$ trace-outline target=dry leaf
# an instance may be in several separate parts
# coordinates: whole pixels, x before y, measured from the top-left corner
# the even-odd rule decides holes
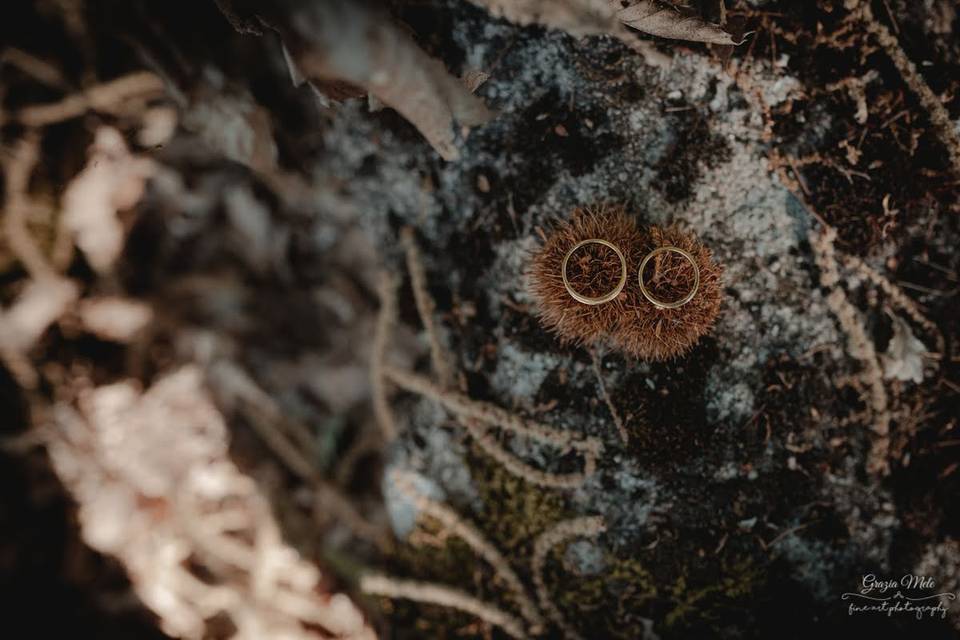
[[[347,640],[374,640],[375,635],[365,622],[361,611],[343,594],[329,592],[324,574],[285,542],[267,498],[254,479],[241,471],[229,457],[229,433],[224,418],[206,391],[203,372],[193,365],[163,376],[144,393],[133,379],[87,389],[79,399],[80,411],[60,402],[52,410],[53,425],[44,433],[53,468],[77,504],[77,519],[84,541],[99,552],[115,557],[127,570],[134,594],[157,616],[162,631],[173,637],[195,640],[222,636],[213,629],[225,624],[236,629],[230,637],[306,640],[335,637]]]
[[[643,32],[660,37],[725,45],[735,45],[740,43],[734,41],[733,37],[718,26],[695,16],[682,13],[677,9],[653,0],[630,0],[630,6],[622,7],[620,0],[609,0],[610,4],[616,11],[616,16],[623,24]]]
[[[140,301],[118,297],[99,297],[83,299],[78,306],[78,315],[83,328],[103,339],[121,343],[129,342],[153,320],[153,311],[149,305]]]
[[[521,25],[538,24],[563,30],[574,35],[583,35],[607,33],[622,36],[622,24],[659,37],[729,45],[737,44],[732,37],[718,26],[688,13],[682,13],[672,6],[652,0],[470,0],[475,4],[484,7],[494,15]]]
[[[184,114],[183,123],[184,128],[198,135],[202,143],[210,149],[222,154],[228,159],[239,163],[259,172],[269,174],[275,171],[277,166],[277,152],[269,112],[258,104],[248,92],[221,92],[210,87],[204,87],[194,97],[191,106]]]
[[[408,33],[395,26],[386,15],[355,3],[342,3],[329,0],[321,2],[264,6],[266,20],[279,30],[296,70],[319,87],[331,82],[344,82],[361,87],[385,104],[393,108],[414,125],[444,159],[453,160],[460,156],[455,142],[454,124],[473,126],[487,121],[491,115],[481,100],[469,93],[460,81],[449,73],[441,62],[431,57],[418,47]]]
[[[923,383],[924,362],[923,357],[927,350],[926,346],[913,333],[908,323],[899,317],[894,317],[893,329],[894,333],[885,352],[881,356],[885,378],[918,383]]]
[[[131,154],[119,131],[109,127],[101,127],[97,132],[86,167],[69,184],[64,194],[62,223],[75,239],[77,245],[83,252],[90,265],[99,273],[107,272],[121,253],[125,240],[125,230],[117,215],[118,211],[129,209],[138,202],[143,192],[146,180],[154,171],[154,164],[148,159]]]
[[[470,0],[475,4],[486,9],[493,15],[521,25],[538,24],[563,30],[574,35],[583,35],[609,33],[616,31],[618,25],[614,14],[606,0]]]
[[[472,69],[465,72],[462,78],[462,81],[464,85],[470,93],[474,93],[491,77],[490,74],[482,70],[476,69]]]
[[[169,106],[159,106],[148,109],[141,118],[141,128],[137,134],[137,143],[144,147],[159,147],[165,145],[175,134],[179,119],[176,109]]]

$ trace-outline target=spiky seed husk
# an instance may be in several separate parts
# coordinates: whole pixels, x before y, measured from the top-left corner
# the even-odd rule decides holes
[[[542,247],[533,254],[528,271],[528,287],[536,302],[536,311],[542,324],[563,342],[570,344],[594,344],[602,340],[619,325],[625,311],[626,293],[631,287],[630,278],[638,266],[637,253],[644,244],[644,236],[621,206],[603,205],[575,210],[570,220],[559,222],[548,235]],[[593,306],[580,303],[571,297],[564,286],[561,274],[562,261],[566,253],[579,242],[589,238],[601,238],[619,247],[627,261],[628,281],[623,293],[608,303]],[[621,264],[615,253],[607,247],[591,244],[577,250],[570,260],[568,267],[568,277],[576,292],[589,296],[600,296],[613,289],[620,277]]]
[[[675,226],[665,228],[651,227],[644,240],[637,265],[648,252],[659,246],[670,245],[686,250],[694,256],[700,270],[699,290],[691,301],[677,309],[661,309],[656,307],[643,296],[637,283],[637,272],[635,267],[624,296],[622,313],[612,336],[613,344],[627,354],[645,360],[659,361],[671,359],[687,353],[713,326],[719,313],[723,292],[722,276],[723,268],[713,260],[710,250],[703,246],[694,234]],[[667,301],[681,299],[693,286],[694,270],[685,257],[675,253],[662,253],[652,259],[645,269],[644,281],[651,294],[657,299]]]

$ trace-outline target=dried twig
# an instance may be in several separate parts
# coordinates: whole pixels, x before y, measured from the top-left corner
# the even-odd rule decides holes
[[[463,519],[450,508],[425,496],[416,490],[410,474],[402,471],[394,471],[390,477],[393,482],[414,504],[418,512],[436,519],[447,529],[462,539],[481,557],[492,566],[496,573],[507,585],[512,592],[524,618],[530,626],[533,633],[537,633],[543,624],[543,620],[536,606],[527,593],[520,579],[500,552],[474,527]]]
[[[527,464],[505,449],[498,441],[489,428],[479,419],[461,416],[460,421],[485,452],[505,467],[508,471],[537,486],[568,489],[582,485],[584,479],[595,471],[596,456],[588,452],[585,456],[585,464],[583,473],[555,474],[537,469]],[[449,358],[440,341],[433,319],[435,304],[426,286],[426,280],[421,258],[415,242],[412,229],[408,227],[403,230],[402,240],[406,249],[407,265],[410,274],[416,304],[421,321],[425,328],[431,348],[431,358],[434,370],[438,375],[444,388],[450,388],[454,378],[449,369]]]
[[[314,488],[318,499],[316,508],[330,511],[357,536],[385,548],[390,546],[381,528],[370,522],[335,488],[323,480],[306,452],[313,449],[312,440],[308,449],[304,446],[309,440],[308,430],[297,422],[285,417],[270,395],[261,389],[247,374],[231,363],[220,361],[212,366],[211,375],[220,388],[247,418],[250,426],[274,454],[292,472]],[[291,433],[300,433],[296,437]]]
[[[90,110],[112,113],[121,113],[131,100],[137,100],[139,105],[147,100],[162,96],[166,87],[158,75],[148,72],[136,72],[92,87],[52,104],[31,106],[21,109],[15,116],[16,120],[29,127],[40,127],[76,117]],[[134,111],[140,111],[138,106]]]
[[[526,637],[521,621],[491,604],[479,600],[461,591],[435,584],[397,579],[381,575],[366,575],[361,578],[360,588],[364,593],[396,599],[404,599],[456,609],[471,614],[488,623],[502,628],[508,635],[519,640]]]
[[[415,373],[388,366],[384,370],[385,375],[393,382],[405,390],[422,395],[438,402],[454,413],[466,418],[473,418],[529,438],[567,450],[597,454],[602,450],[602,443],[594,437],[580,437],[572,432],[557,430],[535,421],[525,419],[501,408],[488,403],[477,401],[459,392],[443,389],[428,379]]]
[[[602,396],[609,410],[617,428],[620,438],[624,446],[629,445],[628,434],[622,419],[613,403],[605,383],[598,355],[595,349],[590,350],[593,368],[596,375]]]
[[[960,136],[947,110],[938,96],[934,93],[918,70],[916,64],[909,59],[901,47],[897,38],[887,27],[876,19],[869,1],[859,0],[848,0],[847,4],[853,9],[855,15],[861,20],[868,32],[875,36],[879,44],[885,51],[899,71],[905,82],[916,95],[922,105],[927,111],[933,124],[946,148],[954,173],[960,177]]]
[[[539,603],[548,616],[568,639],[579,640],[582,636],[570,625],[566,621],[562,613],[551,598],[543,577],[543,572],[549,552],[555,547],[574,537],[595,537],[607,529],[602,517],[596,516],[587,516],[559,522],[539,535],[534,544],[534,549],[531,562],[534,582]]]
[[[416,242],[413,229],[409,226],[402,229],[401,240],[405,250],[407,268],[410,275],[412,288],[418,313],[428,338],[430,346],[431,361],[435,376],[440,385],[447,388],[453,383],[453,376],[448,356],[441,342],[434,320],[435,304],[428,290],[426,276],[422,260]]]
[[[586,477],[595,472],[596,456],[593,452],[585,452],[584,472],[580,473],[556,474],[539,470],[527,464],[508,451],[497,441],[490,428],[477,418],[460,415],[460,421],[485,452],[505,467],[508,471],[537,486],[568,489],[582,485]],[[433,318],[435,304],[426,286],[426,280],[421,258],[411,228],[406,227],[401,235],[406,251],[407,265],[411,278],[416,305],[431,347],[431,358],[434,369],[441,381],[440,387],[449,389],[453,382],[453,375],[449,368],[449,357],[439,338]]]
[[[385,272],[381,274],[378,289],[381,305],[374,334],[370,368],[370,379],[374,414],[385,440],[389,443],[396,438],[397,432],[396,424],[383,379],[383,369],[387,349],[390,343],[390,333],[396,322],[396,292],[397,284],[395,279]]]
[[[867,470],[872,473],[885,474],[889,472],[889,429],[891,418],[888,403],[888,395],[883,382],[883,373],[873,344],[855,308],[849,301],[839,283],[840,278],[835,248],[836,231],[829,226],[820,234],[811,233],[810,241],[820,273],[821,285],[832,290],[826,300],[828,306],[837,318],[847,337],[848,353],[863,365],[862,377],[870,389],[869,405],[873,416],[873,430],[875,435],[867,461]]]
[[[924,315],[915,301],[904,293],[902,289],[892,282],[885,276],[871,267],[858,257],[851,255],[844,255],[842,259],[846,266],[872,282],[887,295],[891,304],[902,311],[917,324],[934,337],[937,345],[938,354],[944,354],[946,349],[945,338],[939,327],[932,321]]]
[[[17,144],[9,156],[5,155],[3,161],[6,196],[4,206],[2,230],[6,243],[32,278],[9,311],[0,311],[0,358],[11,372],[22,389],[34,389],[39,381],[39,375],[26,354],[51,323],[59,319],[78,295],[77,286],[57,274],[33,238],[27,226],[27,216],[30,206],[28,191],[30,177],[38,159],[40,138],[34,133],[27,133]]]
[[[92,389],[80,395],[82,413],[65,404],[57,404],[43,433],[54,469],[78,505],[78,519],[85,542],[98,551],[116,557],[127,569],[136,594],[159,617],[162,630],[172,637],[200,640],[211,636],[210,619],[222,615],[235,627],[237,637],[263,637],[308,640],[330,637],[370,640],[374,637],[359,611],[344,594],[329,593],[319,571],[284,542],[268,500],[253,478],[241,472],[229,458],[229,432],[222,415],[203,390],[201,370],[188,366],[160,380],[143,394],[132,380]]]
[[[61,88],[66,87],[67,83],[60,69],[47,61],[28,52],[14,47],[7,47],[0,55],[0,64],[8,63],[18,68],[39,82],[52,87]]]
[[[460,417],[461,422],[479,445],[489,456],[502,465],[509,472],[536,486],[559,489],[572,489],[581,486],[587,478],[596,472],[596,455],[591,452],[586,452],[584,456],[584,467],[582,472],[566,473],[560,474],[543,471],[526,463],[508,451],[500,444],[491,431],[491,427],[476,419]]]
[[[10,248],[33,279],[54,278],[55,272],[28,231],[26,219],[30,207],[27,195],[30,177],[37,162],[39,151],[39,136],[34,133],[27,133],[17,144],[8,158],[4,159],[3,165],[5,177],[6,200],[4,210],[3,231]]]

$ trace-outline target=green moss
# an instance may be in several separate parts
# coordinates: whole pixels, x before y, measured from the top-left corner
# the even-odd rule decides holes
[[[467,458],[482,506],[478,513],[462,513],[463,517],[479,529],[504,555],[525,582],[529,585],[529,556],[533,541],[544,529],[569,516],[562,493],[538,488],[514,476],[476,450],[472,450]],[[498,604],[506,611],[516,612],[516,607],[490,568],[460,539],[451,535],[444,535],[438,523],[428,518],[418,523],[416,536],[429,543],[413,545],[408,542],[398,544],[390,560],[390,573],[412,579],[435,582],[463,590],[481,599]],[[389,618],[396,638],[420,638],[473,637],[480,635],[474,617],[439,607],[399,601],[393,602],[377,598],[378,609]]]
[[[560,560],[565,549],[561,546],[554,550],[548,559],[545,577],[551,596],[569,622],[586,634],[596,637],[632,639],[644,636],[643,618],[655,620],[658,633],[664,638],[709,637],[722,632],[721,624],[743,608],[744,599],[756,592],[763,574],[750,557],[719,558],[711,562],[696,555],[661,554],[642,560],[635,557],[620,558],[610,552],[605,555],[606,568],[599,575],[582,578],[565,571]],[[702,571],[704,564],[713,564],[713,571],[706,573]],[[675,576],[672,581],[656,578],[668,574]]]
[[[763,574],[751,558],[721,559],[717,580],[704,585],[703,580],[690,584],[686,572],[679,575],[669,590],[671,606],[664,618],[664,629],[678,632],[692,628],[710,628],[712,622],[718,622],[728,618],[727,613],[740,608],[745,598],[755,591]]]
[[[376,598],[378,607],[384,619],[389,620],[390,635],[384,636],[397,640],[419,640],[430,638],[482,637],[475,617],[446,607],[400,600],[393,601],[386,598]],[[495,631],[494,637],[501,638]]]
[[[472,474],[482,501],[483,511],[477,515],[477,522],[494,543],[508,557],[526,565],[528,559],[528,551],[536,537],[549,527],[572,515],[567,509],[562,492],[539,488],[513,475],[478,451],[473,449],[469,460]]]
[[[390,559],[390,573],[409,579],[438,583],[467,592],[482,599],[500,603],[497,594],[503,592],[494,588],[492,572],[460,538],[445,534],[437,521],[427,518],[418,522],[415,536],[421,543],[400,542],[396,547]],[[443,607],[405,601],[378,598],[374,601],[384,617],[390,620],[394,638],[440,638],[475,635],[468,632],[477,622],[473,616]]]
[[[445,533],[440,524],[429,518],[419,520],[414,536],[420,543],[415,545],[408,542],[398,544],[394,553],[393,562],[406,575],[422,580],[429,580],[460,587],[467,587],[470,583],[464,579],[471,574],[470,568],[482,563],[476,556],[471,548],[459,538]]]
[[[643,636],[643,627],[627,622],[636,618],[635,614],[654,601],[658,594],[658,588],[651,574],[634,558],[621,559],[610,553],[605,555],[605,568],[599,575],[583,578],[565,572],[559,559],[565,547],[560,546],[551,553],[545,573],[545,579],[552,598],[560,610],[566,613],[568,621],[585,633],[589,630],[603,629],[602,637],[619,638],[638,638]]]
[[[566,544],[551,551],[543,575],[551,597],[570,623],[588,637],[633,639],[643,637],[645,619],[653,620],[662,638],[715,637],[732,617],[741,616],[745,600],[755,593],[763,575],[762,566],[751,554],[751,548],[728,545],[719,556],[702,555],[703,538],[691,535],[633,553],[607,551],[604,570],[594,576],[582,577],[564,568],[562,559]],[[475,512],[462,514],[501,551],[525,583],[532,587],[529,562],[534,540],[547,528],[574,515],[568,508],[564,492],[541,489],[514,476],[474,448],[468,455],[468,462],[482,506]],[[418,537],[429,542],[415,546],[401,542],[392,557],[392,573],[413,579],[432,581],[460,589],[515,613],[516,607],[490,569],[465,543],[453,536],[444,537],[439,524],[428,519],[418,525]],[[480,633],[471,616],[437,607],[407,602],[379,603],[385,614],[389,612],[394,638],[472,636]]]

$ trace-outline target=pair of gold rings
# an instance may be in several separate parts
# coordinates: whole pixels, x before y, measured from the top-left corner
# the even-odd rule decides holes
[[[561,272],[564,287],[574,300],[587,305],[599,305],[614,300],[623,290],[627,281],[627,264],[625,256],[620,249],[608,241],[597,238],[590,238],[577,243],[567,252],[562,261]],[[641,293],[651,304],[660,309],[672,309],[681,307],[691,301],[698,291],[700,282],[700,270],[696,260],[692,254],[676,246],[662,246],[654,249],[644,257],[638,270],[638,281]],[[595,297],[586,296],[575,291],[568,278],[567,269],[569,260],[578,249],[591,244],[597,244],[610,248],[616,253],[621,265],[621,274],[617,284],[611,291],[601,296]],[[692,265],[694,272],[694,282],[690,291],[683,298],[673,301],[665,301],[655,298],[646,287],[643,276],[645,268],[651,259],[661,254],[670,252],[676,253],[684,257]]]

